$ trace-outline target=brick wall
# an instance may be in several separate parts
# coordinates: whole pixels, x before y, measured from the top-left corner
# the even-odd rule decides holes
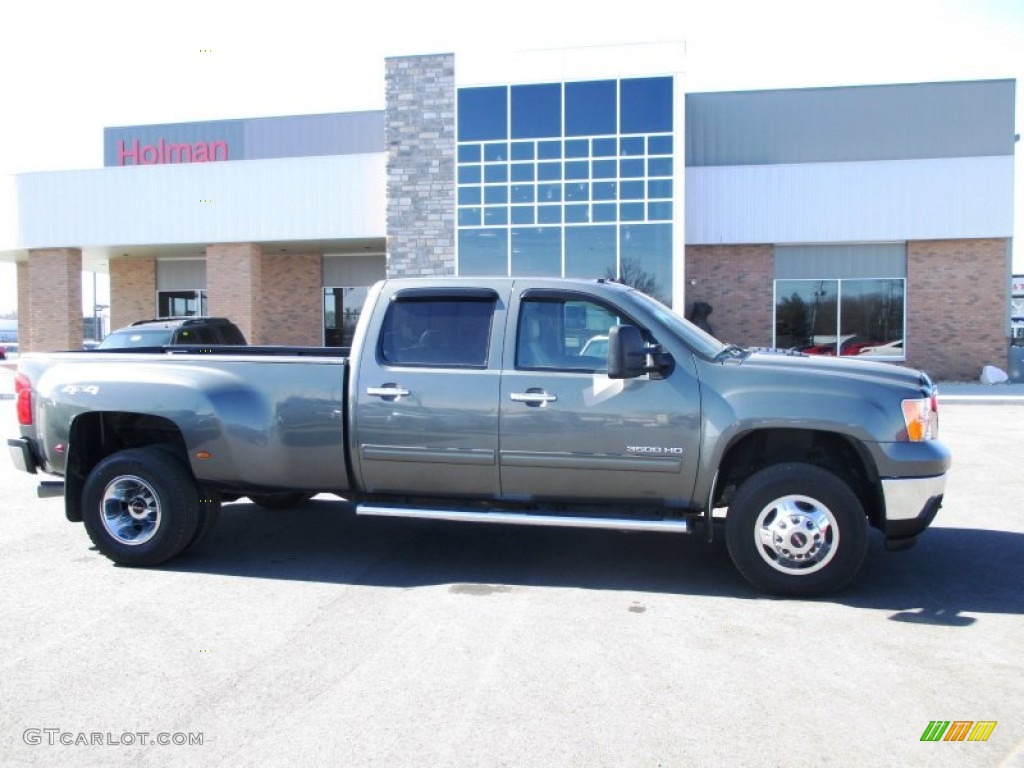
[[[109,262],[110,290],[110,330],[121,328],[135,321],[149,319],[157,316],[158,311],[156,295],[156,263],[154,258],[112,258]]]
[[[19,349],[27,351],[29,339],[29,303],[28,262],[18,262],[16,268],[18,311],[18,325]]]
[[[392,277],[449,275],[455,272],[455,111],[454,55],[445,54],[386,59],[386,142],[388,150],[387,175],[387,274]]]
[[[724,341],[753,346],[772,346],[774,257],[772,245],[722,245],[718,246],[687,246],[685,252],[686,286],[686,300],[685,315],[689,315],[694,302],[701,301],[709,303],[714,310],[709,319],[717,338]]]
[[[19,351],[55,351],[82,348],[83,334],[81,282],[82,261],[80,249],[40,249],[30,251],[27,269],[27,323],[23,326],[27,336],[23,341],[19,330]]]
[[[262,273],[263,260],[260,246],[252,243],[212,244],[206,248],[206,265],[208,300],[208,310],[211,316],[227,317],[239,327],[250,344],[262,344],[264,337],[258,298],[262,293],[263,284]]]
[[[947,241],[910,241],[907,246],[908,277],[906,353],[908,365],[926,370],[936,379],[955,381],[977,380],[984,365],[995,365],[1005,370],[1007,363],[1007,333],[1003,308],[1007,300],[1007,242],[1003,238]]]
[[[257,300],[262,335],[259,343],[308,346],[320,346],[323,342],[322,293],[322,259],[319,253],[301,254],[262,254],[262,294]]]

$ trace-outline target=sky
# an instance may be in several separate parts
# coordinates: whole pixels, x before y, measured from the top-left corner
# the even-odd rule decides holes
[[[349,4],[309,0],[240,3],[205,0],[147,4],[132,0],[38,0],[3,3],[0,12],[0,176],[26,172],[103,167],[103,127],[112,126],[383,109],[385,57],[444,52],[468,54],[651,42],[686,41],[685,75],[687,91],[718,91],[1003,78],[1018,79],[1016,133],[1024,133],[1024,0],[862,0],[856,3],[821,0],[648,0],[638,3],[595,3],[591,0],[519,0],[484,4],[445,0],[365,3],[354,14]],[[1017,243],[1024,240],[1024,164],[1018,144],[1015,199]],[[0,314],[16,305],[14,267],[0,263]],[[1014,272],[1024,274],[1024,248],[1016,248]],[[91,278],[84,297],[91,306]]]

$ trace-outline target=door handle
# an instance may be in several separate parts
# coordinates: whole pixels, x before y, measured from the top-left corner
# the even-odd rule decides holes
[[[510,393],[510,400],[514,402],[521,402],[531,406],[541,406],[557,401],[557,396],[543,391],[529,391],[520,393]]]
[[[394,384],[388,384],[380,387],[368,387],[366,391],[367,395],[385,398],[396,398],[412,394],[409,390]]]

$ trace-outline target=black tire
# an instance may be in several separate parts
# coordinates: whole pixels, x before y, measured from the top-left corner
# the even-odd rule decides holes
[[[861,503],[849,487],[833,473],[809,464],[789,463],[765,468],[752,475],[741,485],[729,507],[726,520],[726,540],[729,553],[737,569],[752,586],[767,593],[786,596],[816,597],[834,592],[846,586],[860,570],[866,556],[868,537],[868,522]]]
[[[250,495],[249,497],[252,502],[261,507],[270,510],[285,510],[299,505],[312,498],[315,494],[304,492],[281,492],[277,493]]]
[[[99,551],[114,562],[130,566],[149,566],[161,563],[177,555],[193,540],[199,526],[200,506],[196,484],[189,470],[178,458],[159,448],[140,448],[120,451],[105,458],[91,471],[84,485],[82,500],[82,519],[89,536]]]
[[[186,546],[184,550],[191,550],[197,547],[210,538],[218,523],[222,502],[220,495],[217,491],[200,485],[198,489],[199,503],[199,520],[196,531],[191,540]]]

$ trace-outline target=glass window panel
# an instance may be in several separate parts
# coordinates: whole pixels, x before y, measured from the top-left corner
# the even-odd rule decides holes
[[[481,167],[478,165],[470,165],[466,166],[459,166],[458,171],[458,181],[460,184],[473,183],[480,183],[481,179]]]
[[[644,182],[640,181],[624,181],[620,183],[620,199],[625,200],[636,200],[644,198]]]
[[[669,202],[650,202],[648,205],[648,220],[672,220],[672,204]]]
[[[540,184],[538,187],[538,201],[548,203],[561,201],[562,188],[561,184]]]
[[[561,205],[539,205],[537,211],[537,221],[541,224],[558,224],[562,222]]]
[[[585,179],[589,177],[589,162],[585,160],[581,161],[569,161],[565,163],[565,179]]]
[[[508,182],[508,166],[505,164],[497,164],[493,165],[484,165],[484,181],[488,183],[503,182]]]
[[[777,280],[776,285],[775,322],[775,346],[782,349],[797,348],[811,354],[835,355],[838,341],[838,299],[839,283],[835,280]]]
[[[503,185],[499,186],[488,186],[484,188],[484,200],[485,204],[499,204],[508,202],[508,188]]]
[[[600,160],[592,162],[592,174],[593,178],[615,178],[617,175],[617,164],[615,160]]]
[[[519,184],[512,186],[512,196],[511,198],[513,203],[530,203],[534,202],[535,196],[535,187],[531,184]]]
[[[562,167],[560,162],[546,162],[538,164],[537,176],[538,180],[558,180],[562,178]]]
[[[590,206],[586,204],[578,205],[566,205],[565,210],[565,223],[589,223],[590,219]]]
[[[487,162],[504,161],[508,159],[508,144],[504,142],[499,143],[490,143],[484,145],[484,160]]]
[[[508,208],[504,206],[500,207],[484,207],[484,226],[506,225],[508,222]]]
[[[592,155],[595,157],[614,157],[617,153],[617,141],[613,138],[593,139],[593,146]]]
[[[511,97],[512,111],[511,130],[512,138],[533,138],[561,136],[561,83],[552,84],[522,85],[511,87]]]
[[[565,185],[565,201],[584,201],[589,200],[589,183],[578,182]]]
[[[594,204],[592,207],[592,220],[595,222],[613,222],[617,221],[617,205],[613,203],[606,203],[604,204]]]
[[[516,343],[516,367],[523,369],[542,369],[566,371],[589,375],[606,370],[609,331],[612,327],[623,324],[624,318],[603,306],[588,300],[528,300],[521,304]]]
[[[642,133],[670,133],[673,129],[672,119],[673,113],[673,82],[671,77],[624,79],[620,81],[620,134]]]
[[[477,141],[507,138],[507,87],[461,88],[458,92],[458,141]]]
[[[535,157],[535,142],[513,142],[511,150],[513,160],[533,160]]]
[[[643,203],[624,203],[620,205],[620,221],[643,221],[645,212]]]
[[[562,145],[561,141],[542,141],[538,143],[538,159],[560,159],[562,155]]]
[[[617,182],[595,182],[592,186],[592,200],[617,200]]]
[[[535,211],[533,206],[511,206],[511,221],[512,225],[535,224]]]
[[[565,158],[584,158],[589,157],[589,141],[584,139],[565,141]]]
[[[565,276],[576,278],[592,278],[615,277],[616,249],[616,226],[585,226],[583,227],[568,227],[565,231]]]
[[[648,181],[647,185],[649,198],[672,198],[673,183],[671,179],[655,179]]]
[[[512,257],[512,276],[561,276],[561,248],[562,230],[558,227],[527,227],[511,229]]]
[[[839,281],[840,307],[840,356],[861,355],[894,358],[904,358],[902,341],[904,332],[904,279],[848,279]]]
[[[477,205],[481,203],[481,191],[479,186],[467,186],[458,188],[458,205]]]
[[[512,181],[533,181],[535,176],[535,165],[532,163],[513,163],[511,166],[511,177]]]
[[[648,155],[671,154],[673,146],[673,136],[652,136],[648,137]]]
[[[671,307],[672,265],[672,224],[642,224],[640,225],[624,225],[620,227],[620,279]]]
[[[620,154],[624,156],[642,156],[645,152],[645,142],[643,137],[625,137],[620,140]]]
[[[508,231],[503,229],[493,229],[489,230],[460,230],[458,235],[459,251],[459,274],[470,276],[505,276],[508,272]]]
[[[624,178],[644,177],[644,161],[640,159],[620,160],[620,176]]]
[[[467,144],[458,146],[458,162],[462,163],[467,162],[479,162],[481,159],[481,145],[477,144]]]
[[[671,158],[652,158],[648,160],[648,176],[671,176],[673,171],[673,162]]]
[[[614,80],[567,83],[565,87],[565,135],[572,136],[611,134],[616,133],[616,117],[617,85]]]
[[[459,226],[479,226],[481,223],[481,208],[477,207],[459,208]]]

